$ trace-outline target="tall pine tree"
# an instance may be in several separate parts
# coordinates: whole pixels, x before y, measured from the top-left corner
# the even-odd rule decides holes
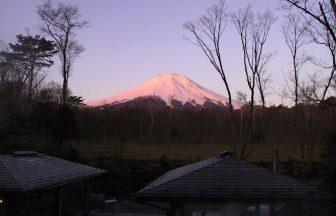
[[[45,76],[41,73],[43,68],[49,67],[53,65],[52,57],[57,51],[53,42],[46,39],[38,35],[34,36],[29,35],[25,36],[21,35],[17,35],[17,42],[14,44],[9,44],[11,50],[8,52],[2,52],[1,54],[12,61],[13,61],[22,66],[23,70],[23,82],[27,89],[27,96],[29,101],[33,98],[34,92],[41,83]]]

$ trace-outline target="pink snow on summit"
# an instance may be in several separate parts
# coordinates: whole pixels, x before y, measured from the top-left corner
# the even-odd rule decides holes
[[[172,100],[180,101],[183,105],[188,102],[194,105],[202,105],[206,102],[211,102],[215,104],[227,106],[229,100],[225,97],[214,92],[209,90],[186,77],[180,74],[169,73],[165,73],[159,75],[148,81],[134,88],[125,91],[114,96],[99,100],[92,100],[87,102],[87,105],[92,106],[98,106],[112,104],[110,105],[118,104],[132,100],[141,97],[148,97],[153,96],[158,97],[165,101],[167,105],[172,106]],[[234,109],[240,109],[240,104],[234,101],[233,100],[233,105]]]

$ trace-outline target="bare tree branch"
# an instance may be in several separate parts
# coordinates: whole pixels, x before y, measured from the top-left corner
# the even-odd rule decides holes
[[[41,27],[41,31],[52,38],[53,38],[57,46],[59,53],[59,57],[62,63],[63,91],[63,102],[64,106],[67,102],[68,92],[68,79],[70,75],[70,70],[75,60],[84,50],[83,46],[78,43],[74,38],[77,31],[87,26],[88,22],[85,20],[83,20],[79,11],[78,7],[70,4],[62,3],[58,3],[56,7],[53,5],[51,0],[48,0],[43,4],[37,7],[37,12],[42,22]]]
[[[206,13],[197,20],[192,22],[185,22],[184,27],[191,35],[191,39],[187,39],[200,48],[210,62],[214,68],[219,74],[224,83],[228,97],[229,101],[229,109],[231,126],[233,136],[235,133],[232,117],[233,113],[233,105],[231,92],[227,75],[226,71],[224,69],[221,46],[221,42],[223,31],[225,30],[229,17],[225,4],[225,0],[219,0],[218,4],[215,5],[208,9],[207,9]]]
[[[265,46],[271,27],[275,21],[275,18],[271,12],[267,10],[263,13],[259,13],[255,14],[252,10],[252,6],[249,4],[246,8],[240,9],[232,15],[232,21],[240,37],[243,53],[244,73],[250,92],[250,99],[249,103],[250,105],[250,122],[249,120],[250,128],[250,141],[253,143],[255,131],[254,111],[255,101],[255,89],[257,86],[261,100],[263,108],[265,107],[265,91],[270,80],[270,76],[266,72],[265,68],[274,55],[271,53],[265,53]],[[246,147],[247,143],[245,142],[242,148],[241,159],[246,157],[250,154],[246,154]]]
[[[310,85],[305,84],[310,87],[309,91],[315,90],[315,93],[306,93],[305,98],[309,99],[308,96],[312,96],[311,101],[321,101],[325,100],[328,95],[330,89],[332,84],[332,81],[335,75],[336,67],[336,61],[335,57],[336,51],[336,15],[335,4],[334,0],[329,1],[325,0],[321,0],[317,1],[313,0],[283,0],[283,4],[286,9],[296,8],[300,13],[306,19],[307,23],[307,29],[308,35],[312,43],[322,46],[328,51],[329,55],[328,64],[324,61],[311,58],[311,61],[316,65],[326,70],[330,70],[329,75],[324,78],[323,85],[316,85],[316,79],[310,79],[313,83]],[[307,91],[307,87],[305,91]]]

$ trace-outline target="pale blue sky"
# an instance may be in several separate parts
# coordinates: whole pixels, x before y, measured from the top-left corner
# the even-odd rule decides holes
[[[197,19],[208,7],[217,2],[213,0],[101,0],[97,1],[87,0],[73,0],[72,2],[78,5],[82,14],[90,23],[90,27],[78,33],[78,39],[85,45],[86,50],[74,65],[73,73],[70,79],[70,87],[75,94],[82,96],[86,99],[101,98],[113,95],[141,83],[163,72],[171,72],[183,74],[202,85],[221,94],[226,95],[224,86],[219,76],[213,69],[199,49],[183,38],[186,33],[182,27],[185,21]],[[0,15],[0,38],[6,42],[14,42],[16,34],[25,33],[25,28],[29,28],[32,33],[37,33],[39,20],[35,12],[36,6],[43,1],[31,0],[1,0]],[[246,84],[242,70],[242,61],[241,46],[236,32],[232,25],[229,25],[224,33],[222,45],[225,71],[227,71],[230,84],[234,97],[238,90],[246,90]],[[289,68],[290,59],[280,31],[282,19],[279,18],[273,28],[268,43],[268,49],[276,50],[277,54],[268,68],[272,75],[272,86],[275,91],[269,98],[269,104],[279,104],[280,98],[277,94],[281,90],[283,75]],[[258,0],[254,1],[240,0],[227,0],[227,6],[231,11],[244,6],[249,2],[253,3],[256,10],[262,10],[268,7],[278,16],[282,17],[278,13],[279,0]],[[48,80],[54,80],[60,82],[59,64],[56,64],[49,72]]]

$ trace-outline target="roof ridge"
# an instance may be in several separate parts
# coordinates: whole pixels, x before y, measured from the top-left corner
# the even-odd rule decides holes
[[[226,157],[227,158],[222,158],[214,156],[208,159],[200,161],[190,164],[184,166],[168,171],[164,174],[162,175],[164,175],[170,172],[184,167],[194,165],[192,164],[200,163],[205,161],[217,159],[217,160],[202,167],[198,169],[191,170],[190,172],[187,172],[182,175],[175,178],[173,178],[165,182],[160,183],[162,184],[156,184],[158,185],[151,186],[151,183],[155,182],[157,180],[163,176],[161,176],[159,177],[154,180],[148,185],[144,188],[140,190],[135,194],[138,194],[144,192],[148,190],[156,188],[156,187],[164,185],[170,183],[174,181],[178,178],[180,178],[187,175],[197,171],[201,170],[210,166],[218,163],[226,159],[229,159]]]

